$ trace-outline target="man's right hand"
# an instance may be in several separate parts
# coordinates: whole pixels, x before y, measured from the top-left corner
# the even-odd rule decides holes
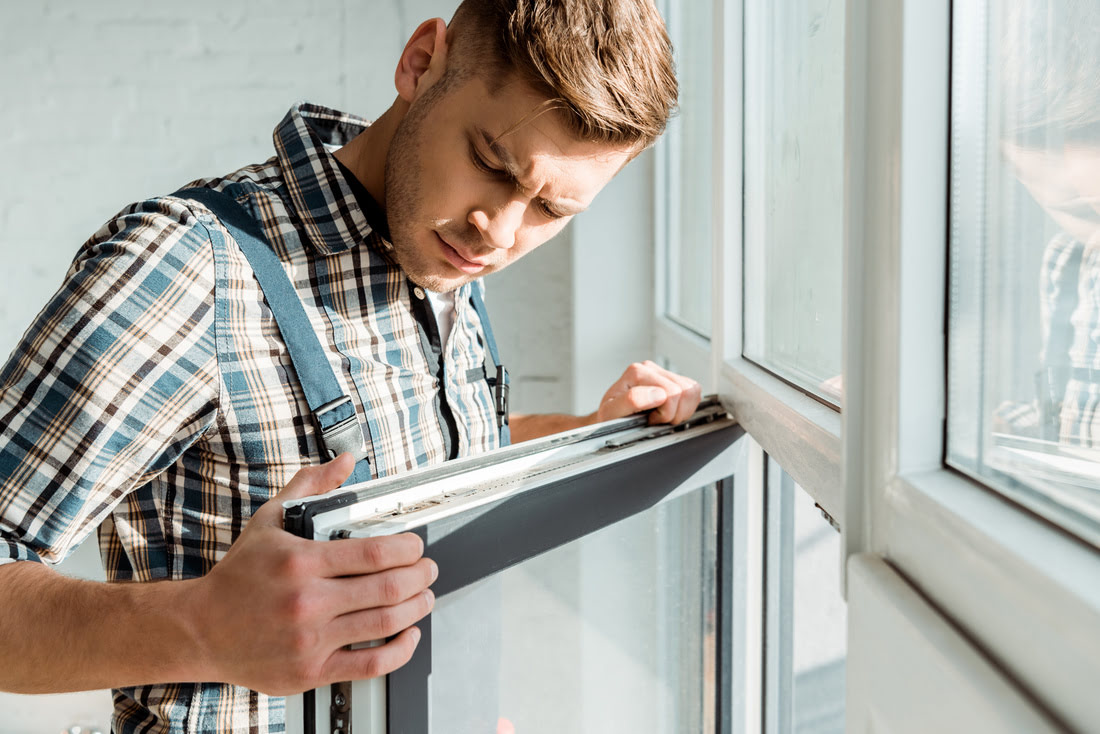
[[[288,695],[337,681],[378,677],[408,662],[420,638],[420,630],[411,626],[431,611],[435,598],[428,588],[439,572],[435,563],[423,557],[422,539],[410,533],[385,537],[319,542],[296,537],[282,529],[282,501],[322,493],[339,487],[355,467],[352,456],[347,453],[326,464],[301,470],[278,496],[261,506],[226,555],[206,576],[193,582],[194,630],[203,664],[212,674],[209,679],[232,683],[273,695]],[[345,648],[352,643],[395,636],[382,646],[352,651]]]

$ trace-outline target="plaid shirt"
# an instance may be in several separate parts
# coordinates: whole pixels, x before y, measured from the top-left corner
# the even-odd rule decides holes
[[[1100,448],[1100,236],[1084,244],[1068,233],[1058,233],[1044,247],[1039,277],[1041,344],[1036,399],[1028,402],[1007,401],[998,406],[994,418],[999,426],[1015,435],[1039,438],[1069,446]]]
[[[1059,234],[1053,238],[1044,251],[1041,280],[1043,342],[1041,360],[1046,372],[1045,386],[1048,393],[1040,398],[1050,400],[1052,418],[1058,422],[1058,441],[1071,445],[1100,448],[1100,238],[1095,237],[1088,243],[1081,243],[1068,234]]]
[[[310,413],[274,320],[248,262],[227,232],[225,244],[214,242],[200,222],[211,218],[200,205],[164,196],[128,206],[82,246],[61,287],[0,371],[0,563],[24,560],[58,563],[96,528],[108,579],[115,581],[194,578],[205,574],[228,550],[255,510],[277,493],[300,468],[318,462],[319,452]],[[371,432],[370,463],[377,477],[446,460],[451,436],[443,417],[441,394],[455,416],[458,455],[485,451],[498,445],[492,399],[482,368],[486,358],[478,315],[470,302],[472,283],[456,292],[454,327],[441,360],[417,315],[431,312],[414,302],[423,298],[388,254],[392,247],[370,227],[331,153],[364,129],[367,121],[304,103],[292,109],[274,131],[276,155],[264,163],[195,184],[229,191],[262,225],[291,278],[342,386]],[[284,700],[221,684],[157,684],[115,691],[115,732],[284,731]]]

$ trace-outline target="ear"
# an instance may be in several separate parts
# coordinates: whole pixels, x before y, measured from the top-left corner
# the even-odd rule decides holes
[[[399,97],[410,104],[429,87],[442,77],[446,66],[448,45],[446,23],[439,17],[424,22],[416,29],[406,45],[399,60],[395,75],[395,84]]]

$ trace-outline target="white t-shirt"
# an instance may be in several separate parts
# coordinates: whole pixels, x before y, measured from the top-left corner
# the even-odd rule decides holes
[[[454,291],[443,293],[432,292],[425,290],[428,300],[434,312],[439,332],[442,351],[446,352],[449,336],[454,323],[455,311],[455,300]]]

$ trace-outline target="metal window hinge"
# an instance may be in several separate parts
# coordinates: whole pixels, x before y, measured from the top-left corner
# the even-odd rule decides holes
[[[352,714],[351,708],[352,688],[351,682],[341,682],[330,685],[331,695],[330,720],[331,726],[331,734],[352,734],[351,718]]]
[[[815,503],[815,507],[819,510],[824,519],[831,525],[834,530],[841,533],[841,528],[839,524],[819,503]]]

